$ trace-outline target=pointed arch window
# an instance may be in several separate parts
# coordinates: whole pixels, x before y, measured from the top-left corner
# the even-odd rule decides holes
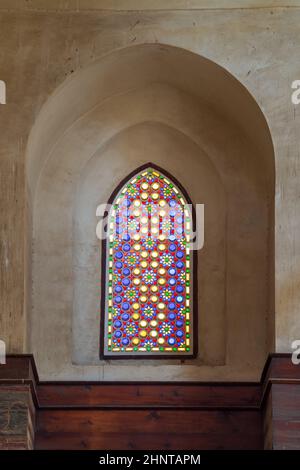
[[[193,357],[196,353],[196,297],[193,293],[195,289],[196,258],[190,248],[193,227],[191,202],[186,192],[174,178],[153,164],[147,164],[134,172],[115,190],[110,200],[111,206],[108,219],[107,238],[103,243],[102,268],[103,281],[100,350],[102,358],[172,358]]]

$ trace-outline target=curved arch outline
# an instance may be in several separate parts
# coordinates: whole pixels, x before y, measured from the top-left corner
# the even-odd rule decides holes
[[[192,298],[193,304],[192,309],[193,329],[192,333],[193,341],[193,350],[192,354],[179,355],[177,354],[165,354],[161,355],[157,354],[151,354],[147,355],[139,354],[137,355],[133,354],[119,355],[115,354],[111,355],[104,353],[105,324],[106,290],[107,247],[107,239],[103,238],[101,248],[101,279],[100,324],[100,359],[133,359],[137,360],[144,359],[152,360],[175,359],[183,361],[187,359],[191,359],[196,357],[198,353],[198,279],[197,274],[198,260],[197,251],[193,249],[192,280]],[[132,178],[137,174],[148,168],[153,168],[167,177],[179,188],[186,200],[192,206],[192,227],[194,233],[196,228],[196,213],[194,205],[187,192],[180,182],[167,171],[151,162],[142,165],[134,170],[124,178],[121,181],[114,190],[106,203],[111,205],[119,192],[126,184]]]

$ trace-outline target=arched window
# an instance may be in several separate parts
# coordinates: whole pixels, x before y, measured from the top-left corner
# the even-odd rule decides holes
[[[196,256],[192,256],[191,241],[193,227],[192,218],[192,207],[185,191],[171,176],[153,164],[147,164],[129,176],[114,192],[110,200],[111,206],[108,217],[107,236],[103,246],[102,282],[101,357],[108,358],[164,358],[193,357],[196,352],[196,330],[195,320],[196,300],[193,294]]]

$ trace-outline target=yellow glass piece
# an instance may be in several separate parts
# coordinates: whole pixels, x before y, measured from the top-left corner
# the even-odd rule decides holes
[[[146,328],[148,324],[146,320],[141,320],[139,324],[141,326],[139,327]]]
[[[138,313],[133,313],[132,315],[132,319],[136,321],[137,320],[141,317],[140,316]]]
[[[133,239],[136,241],[139,241],[141,238],[140,234],[136,233],[133,235]]]
[[[141,233],[145,234],[148,233],[148,227],[143,226],[141,229]]]
[[[143,216],[143,218],[142,216],[140,222],[143,224],[148,224],[148,217]]]
[[[141,254],[142,259],[143,258],[147,258],[148,256],[148,252],[146,251],[142,251]]]
[[[164,320],[166,317],[164,313],[159,313],[157,316],[158,319],[160,320]]]
[[[135,244],[134,244],[133,248],[135,249],[133,250],[139,251],[141,249],[141,245],[137,243]]]
[[[135,268],[133,271],[134,275],[138,276],[140,273],[141,272],[139,268]]]
[[[158,334],[159,333],[155,330],[153,330],[150,332],[150,336],[152,337],[156,337]]]
[[[140,291],[144,293],[148,291],[148,287],[145,285],[143,285],[140,287]]]
[[[160,248],[158,249],[162,251],[166,249],[166,245],[164,244],[159,244],[158,248]]]
[[[137,345],[138,345],[140,341],[139,338],[133,338],[132,340],[132,344]]]
[[[158,262],[154,260],[154,261],[151,262],[151,267],[156,268],[158,267],[159,263]]]
[[[141,194],[141,199],[144,200],[146,200],[148,197],[148,193],[144,192]]]
[[[147,335],[147,331],[145,330],[140,330],[139,335],[143,338],[145,338]]]
[[[158,304],[158,309],[160,310],[164,310],[165,308],[165,304],[161,302]]]
[[[166,211],[162,209],[162,210],[159,211],[159,216],[164,217],[166,216]]]
[[[151,291],[155,293],[156,292],[158,291],[158,287],[156,285],[152,285],[154,286],[151,286]]]
[[[160,241],[164,241],[166,238],[165,234],[160,234],[158,237],[158,238]]]
[[[153,200],[157,200],[159,197],[159,193],[155,193],[157,192],[153,193],[152,194],[151,196]]]
[[[143,303],[147,302],[147,298],[144,294],[143,296],[140,296],[139,300]]]
[[[141,186],[141,187],[143,190],[147,190],[149,188],[149,184],[145,182],[143,182]]]
[[[160,278],[159,277],[158,282],[160,285],[165,285],[166,283],[166,279],[162,278]]]
[[[166,274],[166,270],[164,268],[160,268],[158,271],[161,276],[162,274],[162,276]]]
[[[138,278],[134,278],[133,281],[134,285],[136,285],[136,286],[140,284],[141,280]]]
[[[152,251],[151,253],[151,257],[155,259],[159,256],[158,252],[156,251]]]
[[[158,224],[159,222],[159,221],[158,217],[154,216],[151,218],[151,223],[154,224]]]
[[[139,200],[135,200],[134,199],[133,204],[135,207],[140,207],[141,205],[141,201]]]
[[[138,310],[140,307],[140,306],[137,302],[133,304],[132,307],[134,310]]]
[[[160,187],[158,183],[157,182],[153,182],[155,183],[151,183],[153,184],[151,185],[154,190],[157,191],[159,188]]]
[[[152,295],[154,296],[151,296],[151,300],[154,304],[155,303],[158,301],[158,297],[156,295]]]
[[[156,320],[152,320],[150,323],[151,328],[155,328],[157,325],[158,324]]]
[[[164,338],[160,337],[158,340],[158,343],[162,345],[162,343],[163,345],[165,341]]]
[[[158,227],[154,227],[156,226],[152,227],[151,228],[151,233],[153,234],[157,234],[159,231]]]
[[[140,210],[137,209],[133,211],[133,215],[136,217],[139,217],[141,213]]]
[[[140,266],[141,264],[142,268],[146,268],[148,265],[147,261],[143,260],[142,262],[141,260]]]
[[[159,204],[160,207],[165,207],[166,205],[166,201],[164,200],[160,200],[158,204]]]

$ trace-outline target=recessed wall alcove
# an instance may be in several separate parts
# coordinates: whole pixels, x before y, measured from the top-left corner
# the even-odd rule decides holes
[[[232,75],[211,61],[185,50],[165,45],[149,44],[117,50],[101,58],[63,83],[46,102],[31,132],[27,150],[28,283],[29,347],[35,356],[41,379],[73,380],[257,380],[274,339],[274,269],[273,265],[274,207],[274,161],[272,141],[265,119],[254,99]],[[99,359],[101,245],[96,236],[96,207],[107,201],[114,188],[132,171],[150,161],[171,173],[187,190],[194,204],[205,204],[205,247],[198,252],[198,336],[199,350],[197,358],[185,360],[124,360],[104,361]]]

